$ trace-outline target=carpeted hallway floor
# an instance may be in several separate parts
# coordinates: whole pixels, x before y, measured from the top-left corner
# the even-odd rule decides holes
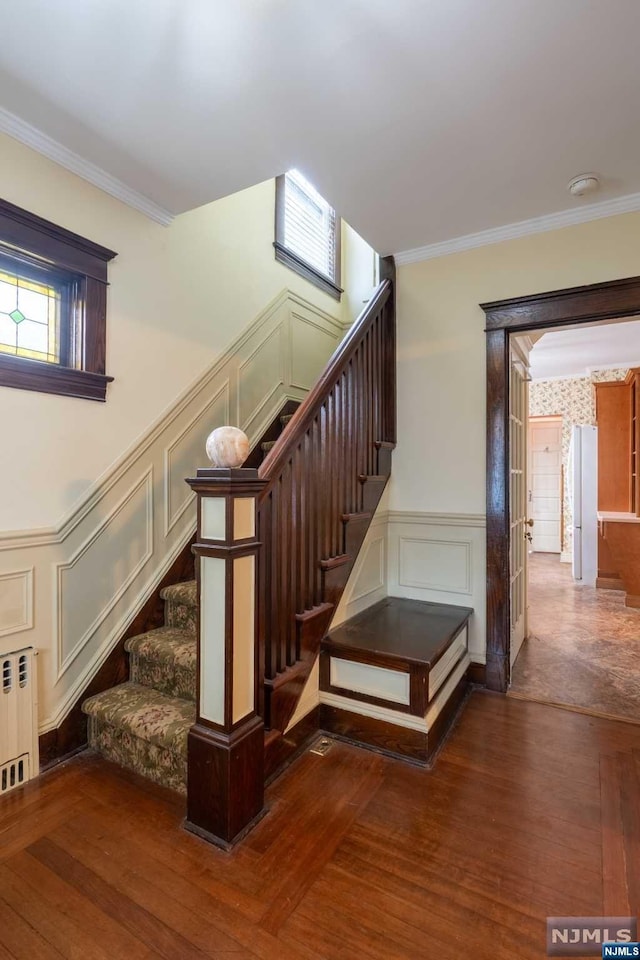
[[[579,586],[572,580],[570,564],[561,564],[557,554],[533,554],[530,558],[529,593],[529,634],[514,667],[510,696],[563,705],[602,715],[640,722],[640,610],[624,607],[624,593]]]

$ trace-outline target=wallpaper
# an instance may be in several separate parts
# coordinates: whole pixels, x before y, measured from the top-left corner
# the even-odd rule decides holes
[[[529,416],[562,416],[562,460],[564,480],[563,505],[562,558],[569,561],[571,557],[573,534],[573,520],[569,490],[567,469],[572,425],[595,425],[595,391],[592,383],[605,381],[624,380],[627,374],[627,369],[603,370],[591,371],[589,377],[532,381],[529,385]]]

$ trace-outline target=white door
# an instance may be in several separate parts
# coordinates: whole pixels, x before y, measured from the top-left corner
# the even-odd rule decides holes
[[[528,355],[512,340],[510,349],[509,434],[510,514],[510,661],[513,666],[526,635],[527,621],[527,559],[530,535],[530,527],[527,512],[527,477]]]
[[[538,552],[561,553],[562,490],[562,417],[534,417],[529,420],[528,468],[529,476],[529,516],[533,521],[531,550]]]

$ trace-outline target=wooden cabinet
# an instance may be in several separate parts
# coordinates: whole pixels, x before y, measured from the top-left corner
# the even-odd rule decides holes
[[[630,370],[624,381],[595,383],[596,421],[598,429],[598,512],[640,516],[640,479],[638,470],[640,455],[640,368]],[[600,524],[597,586],[605,588],[624,589],[625,571],[620,570],[620,535],[626,540],[632,529],[625,525],[621,531],[613,531],[608,521]]]
[[[595,384],[596,398],[596,422],[598,429],[598,511],[627,512],[632,511],[632,485],[631,481],[632,467],[631,423],[632,404],[631,399],[631,386],[626,380],[617,382],[603,382]]]

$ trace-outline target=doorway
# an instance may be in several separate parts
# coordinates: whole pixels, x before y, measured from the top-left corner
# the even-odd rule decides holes
[[[510,696],[640,722],[640,611],[629,608],[626,587],[611,574],[616,560],[603,554],[597,515],[613,510],[632,512],[633,506],[630,496],[633,386],[640,361],[640,319],[622,321],[580,325],[560,330],[538,331],[535,337],[527,335],[521,349],[528,370],[527,487],[527,612],[524,644],[511,642]],[[516,464],[522,457],[519,449],[515,451]],[[523,338],[514,334],[516,345]]]
[[[506,693],[511,677],[511,651],[514,621],[512,525],[519,508],[511,471],[510,449],[511,419],[511,334],[535,334],[543,330],[597,322],[628,319],[640,315],[640,277],[622,280],[480,305],[486,314],[487,356],[487,648],[486,685],[490,689]]]

